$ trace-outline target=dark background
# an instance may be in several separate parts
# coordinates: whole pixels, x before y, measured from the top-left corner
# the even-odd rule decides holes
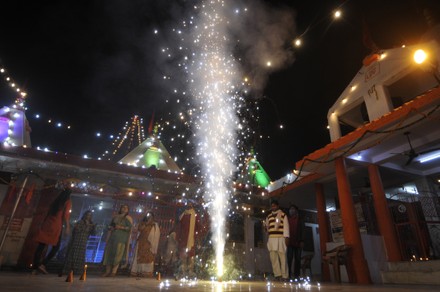
[[[33,145],[81,156],[85,154],[95,158],[111,147],[110,134],[117,134],[128,120],[136,114],[144,118],[146,128],[154,112],[155,119],[176,119],[180,109],[172,101],[173,95],[168,84],[160,80],[167,71],[159,61],[158,53],[163,44],[173,40],[164,36],[154,37],[152,32],[156,27],[165,32],[187,16],[187,5],[198,1],[161,1],[73,0],[67,1],[11,1],[0,9],[0,60],[15,81],[28,92],[26,113],[32,128],[31,138]],[[295,22],[290,42],[295,36],[302,35],[303,46],[299,48],[286,46],[286,50],[293,58],[278,69],[269,73],[261,89],[254,97],[260,103],[259,120],[253,124],[257,135],[263,137],[251,141],[258,154],[258,159],[273,181],[293,170],[296,161],[330,142],[327,126],[327,111],[362,66],[362,60],[371,50],[363,42],[365,27],[378,47],[384,49],[418,42],[428,27],[423,12],[426,7],[438,13],[437,1],[394,0],[384,1],[320,1],[316,0],[300,1],[274,0],[261,2],[269,7],[294,15]],[[16,96],[4,80],[0,80],[0,106],[12,104]],[[163,142],[173,156],[180,155],[178,148],[163,137]],[[47,123],[48,118],[73,126],[70,130]],[[333,22],[332,11],[338,7],[344,12],[341,19]],[[251,11],[258,1],[249,1],[248,6]],[[101,137],[96,137],[97,132],[103,133]],[[36,113],[41,115],[40,119],[35,118]]]

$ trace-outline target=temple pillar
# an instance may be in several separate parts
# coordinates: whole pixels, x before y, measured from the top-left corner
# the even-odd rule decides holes
[[[370,274],[367,262],[364,257],[363,245],[360,234],[355,210],[352,197],[350,185],[346,170],[344,157],[339,157],[335,159],[336,176],[342,221],[344,238],[345,244],[351,246],[351,251],[347,263],[347,271],[351,281],[361,284],[371,284]]]
[[[389,210],[384,191],[379,171],[378,166],[373,164],[369,164],[368,169],[370,182],[373,195],[373,200],[376,216],[377,221],[380,233],[383,236],[385,245],[387,252],[388,261],[393,262],[402,260],[402,257],[399,244],[392,217]]]
[[[326,251],[326,243],[330,241],[330,237],[328,227],[328,220],[326,212],[326,203],[324,191],[322,184],[317,183],[316,185],[315,183],[316,199],[317,213],[319,229],[320,240],[321,258],[322,260],[322,255],[324,255]],[[322,281],[331,281],[329,266],[321,260]]]

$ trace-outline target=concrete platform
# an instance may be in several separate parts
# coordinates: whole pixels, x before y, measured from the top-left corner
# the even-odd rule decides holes
[[[321,284],[314,282],[306,285],[295,283],[266,282],[258,281],[253,282],[221,283],[205,281],[199,281],[191,283],[164,279],[160,281],[153,279],[140,279],[123,276],[119,276],[112,278],[103,278],[97,275],[93,275],[87,276],[86,281],[80,281],[79,276],[75,276],[73,282],[66,282],[66,277],[59,277],[55,274],[41,275],[33,275],[27,272],[22,272],[0,271],[0,291],[30,291],[47,292],[70,291],[191,291],[195,292],[200,291],[209,291],[213,292],[226,291],[230,292],[239,291],[320,291],[344,291],[357,292],[376,291],[380,292],[415,291],[423,292],[434,291],[438,291],[440,286],[416,285],[369,285],[365,286],[346,284],[337,284],[327,283]]]
[[[420,284],[439,285],[440,288],[440,260],[428,260],[430,261],[398,262],[391,262],[387,263],[387,269],[382,272],[382,277],[383,283],[392,284]]]

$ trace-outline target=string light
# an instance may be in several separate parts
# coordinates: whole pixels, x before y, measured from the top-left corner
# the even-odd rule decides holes
[[[15,92],[19,93],[16,99],[15,100],[14,106],[20,109],[25,109],[25,100],[27,96],[27,92],[23,91],[17,84],[18,84],[9,74],[5,67],[1,64],[0,65],[0,73],[3,77],[6,82]]]
[[[307,28],[302,34],[292,41],[293,46],[298,48],[302,46],[302,39],[303,39],[305,35],[307,35],[309,31],[328,18],[328,16],[322,17],[324,18],[319,19],[314,23],[309,24],[309,25]],[[342,11],[339,6],[338,9],[334,10],[332,14],[331,15],[333,20],[340,20],[338,19],[342,18]]]
[[[114,159],[118,153],[123,150],[121,149],[125,144],[125,154],[139,145],[145,140],[145,132],[143,124],[143,118],[139,117],[138,115],[134,115],[130,120],[126,122],[120,133],[115,137],[111,134],[110,138],[114,138],[113,143],[112,141],[113,148],[110,152],[106,150],[100,157],[110,160]]]
[[[170,148],[178,148],[190,144],[188,148],[193,149],[195,145],[190,142],[190,137],[194,138],[194,133],[191,132],[191,120],[193,115],[198,113],[199,109],[193,108],[179,114],[178,118],[174,119],[169,112],[170,118],[167,122],[161,121],[160,128],[160,132],[170,132],[174,131],[179,134],[174,135],[174,137],[167,138],[165,145],[170,145]],[[132,123],[127,131],[119,133],[117,136],[109,136],[113,139],[116,138],[112,145],[119,145],[118,150],[106,151],[106,154],[112,153],[116,153],[125,141],[132,144],[137,139],[138,145],[145,139],[143,127],[140,134],[135,132],[136,125]],[[258,121],[258,115],[256,111],[249,110],[245,110],[246,107],[238,107],[237,111],[243,118],[239,129],[253,129],[245,126],[249,120],[253,120]],[[242,130],[241,142],[249,141],[253,138],[252,131]],[[193,154],[179,151],[174,151],[187,156],[186,161],[195,161],[196,155],[202,155],[202,153],[197,153]],[[249,188],[252,184],[244,174],[240,174],[237,178],[245,182],[244,187]],[[250,79],[246,77],[243,84],[242,92],[248,92],[246,88],[251,86]],[[178,96],[182,97],[186,96],[186,91],[177,89],[173,91]],[[171,51],[168,47],[165,51],[170,59],[175,55]],[[245,150],[237,154],[237,158],[246,158]],[[253,196],[253,192],[249,190],[245,192],[248,200]],[[295,42],[295,46],[299,47],[303,44],[299,37]],[[167,81],[173,81],[173,75],[163,77]],[[177,98],[175,104],[181,104],[183,99]],[[272,67],[272,61],[267,61],[266,66]],[[7,80],[11,82],[11,88],[15,88],[12,83],[17,84],[10,79]],[[184,51],[185,47],[179,46],[178,51]],[[263,196],[268,193],[263,191],[257,194]],[[248,212],[248,207],[242,206],[243,210]],[[258,109],[258,103],[253,104],[255,109]],[[201,170],[197,170],[192,174],[197,175]],[[181,31],[175,30],[176,34],[181,35]],[[59,127],[68,123],[58,123]],[[152,192],[148,192],[146,196],[152,196]],[[184,128],[183,134],[178,130]],[[153,32],[158,35],[158,29]],[[103,193],[103,187],[98,190]],[[121,140],[122,144],[118,143],[119,138]],[[50,121],[47,124],[55,124]],[[261,139],[266,136],[260,135]],[[239,164],[242,168],[244,163]],[[176,156],[176,160],[183,160],[178,158]],[[181,64],[183,69],[185,64]],[[284,128],[281,124],[279,128]],[[65,127],[69,129],[70,125]],[[26,96],[24,92],[22,96]],[[136,128],[139,129],[139,124]],[[158,199],[158,196],[153,197]],[[247,100],[245,103],[249,103]]]
[[[194,148],[194,144],[190,142],[194,136],[190,128],[191,116],[199,112],[199,109],[191,109],[180,114],[178,120],[182,123],[170,122],[160,124],[161,131],[170,131],[174,129],[178,130],[179,128],[186,127],[185,133],[190,135],[178,134],[164,141],[166,146],[170,145],[170,148],[177,148],[188,145],[188,148]],[[132,124],[125,131],[116,136],[111,136],[115,141],[113,142],[117,149],[112,151],[106,151],[103,156],[111,154],[116,154],[121,148],[124,141],[128,144],[133,144],[136,139],[139,145],[145,138],[142,127],[141,134],[135,134],[134,128],[137,126]],[[252,120],[258,121],[258,115],[254,112],[247,110],[245,106],[239,106],[235,109],[241,118],[239,128],[244,130],[240,142],[243,143],[252,139],[253,135],[252,131],[245,131],[253,128],[245,126]],[[163,50],[168,58],[172,58],[181,52],[185,52],[185,46],[179,43],[176,50],[169,48]],[[197,153],[193,154],[179,151],[175,151],[175,153],[182,153],[179,155],[187,155],[186,159],[182,160],[176,156],[176,160],[189,161],[194,161],[197,155],[202,155],[202,153]],[[42,119],[47,121],[48,124],[69,129],[71,128],[64,122],[53,123],[52,120]],[[182,97],[186,96],[186,90],[175,89],[173,93]],[[242,92],[247,92],[246,86],[250,86],[249,78],[245,78],[245,82],[243,85]],[[242,14],[248,12],[247,8],[243,9],[234,10],[236,14]],[[165,74],[165,80],[170,81],[174,80],[173,74]],[[237,154],[237,158],[246,158],[245,150]],[[183,26],[187,27],[194,22],[192,17],[189,21],[185,22]],[[182,30],[174,29],[176,35],[182,36]],[[8,82],[15,85],[18,84],[9,77]],[[188,170],[193,174],[197,175],[200,171],[196,169],[194,173],[190,170]],[[182,99],[180,98],[176,99],[177,104],[182,103]],[[181,62],[180,67],[185,69],[185,63]],[[156,35],[160,32],[156,28],[153,33]],[[267,65],[272,67],[272,62],[268,60]],[[189,60],[188,56],[184,56],[184,60]],[[2,69],[0,73],[5,73],[6,69]],[[256,101],[253,106],[258,107]],[[240,176],[240,178],[245,179],[245,176]],[[36,118],[42,117],[38,114]],[[260,134],[261,138],[266,137]],[[249,101],[244,101],[244,103],[249,103]],[[280,128],[284,127],[280,124]],[[177,123],[181,126],[176,126]],[[172,117],[169,121],[173,120]]]

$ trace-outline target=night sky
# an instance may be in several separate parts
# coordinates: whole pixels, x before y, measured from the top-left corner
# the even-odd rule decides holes
[[[199,1],[105,0],[70,1],[11,1],[0,10],[0,61],[17,83],[28,92],[26,113],[32,129],[31,137],[33,145],[81,156],[85,154],[95,158],[111,146],[109,135],[118,133],[126,121],[136,114],[144,118],[146,128],[154,112],[155,119],[178,120],[177,113],[181,110],[172,89],[184,87],[182,79],[173,79],[174,84],[163,80],[163,74],[180,74],[172,66],[175,60],[164,60],[159,53],[163,47],[177,45],[170,31],[180,26],[182,21],[188,18],[189,4]],[[253,139],[252,143],[258,154],[258,159],[273,181],[293,170],[296,161],[330,142],[327,127],[327,111],[362,66],[362,59],[371,51],[363,43],[363,21],[367,24],[370,35],[379,48],[384,49],[418,42],[427,25],[423,13],[423,8],[433,6],[437,1],[395,0],[391,1],[326,1],[310,0],[296,1],[280,0],[265,1],[247,0],[248,6],[255,16],[242,20],[255,30],[272,26],[285,30],[282,48],[286,57],[278,67],[259,75],[258,88],[251,91],[248,98],[258,100],[261,107],[259,121],[252,124],[257,136],[261,135],[263,139]],[[250,58],[254,39],[257,47],[258,37],[245,39],[236,48],[236,55],[243,54],[243,67],[254,72]],[[0,106],[11,105],[16,96],[4,80],[0,80]],[[298,49],[290,45],[292,40],[302,34],[303,45]],[[173,156],[178,155],[178,146],[168,144],[164,136],[163,141]],[[280,21],[280,15],[290,15],[295,22],[288,26]],[[336,21],[332,20],[332,11],[339,7],[343,12],[342,18]],[[49,119],[73,126],[70,130],[47,123]],[[235,5],[241,1],[225,1]],[[40,119],[34,118],[37,113],[41,115]],[[98,131],[102,137],[95,137]],[[156,28],[160,33],[154,34]]]

